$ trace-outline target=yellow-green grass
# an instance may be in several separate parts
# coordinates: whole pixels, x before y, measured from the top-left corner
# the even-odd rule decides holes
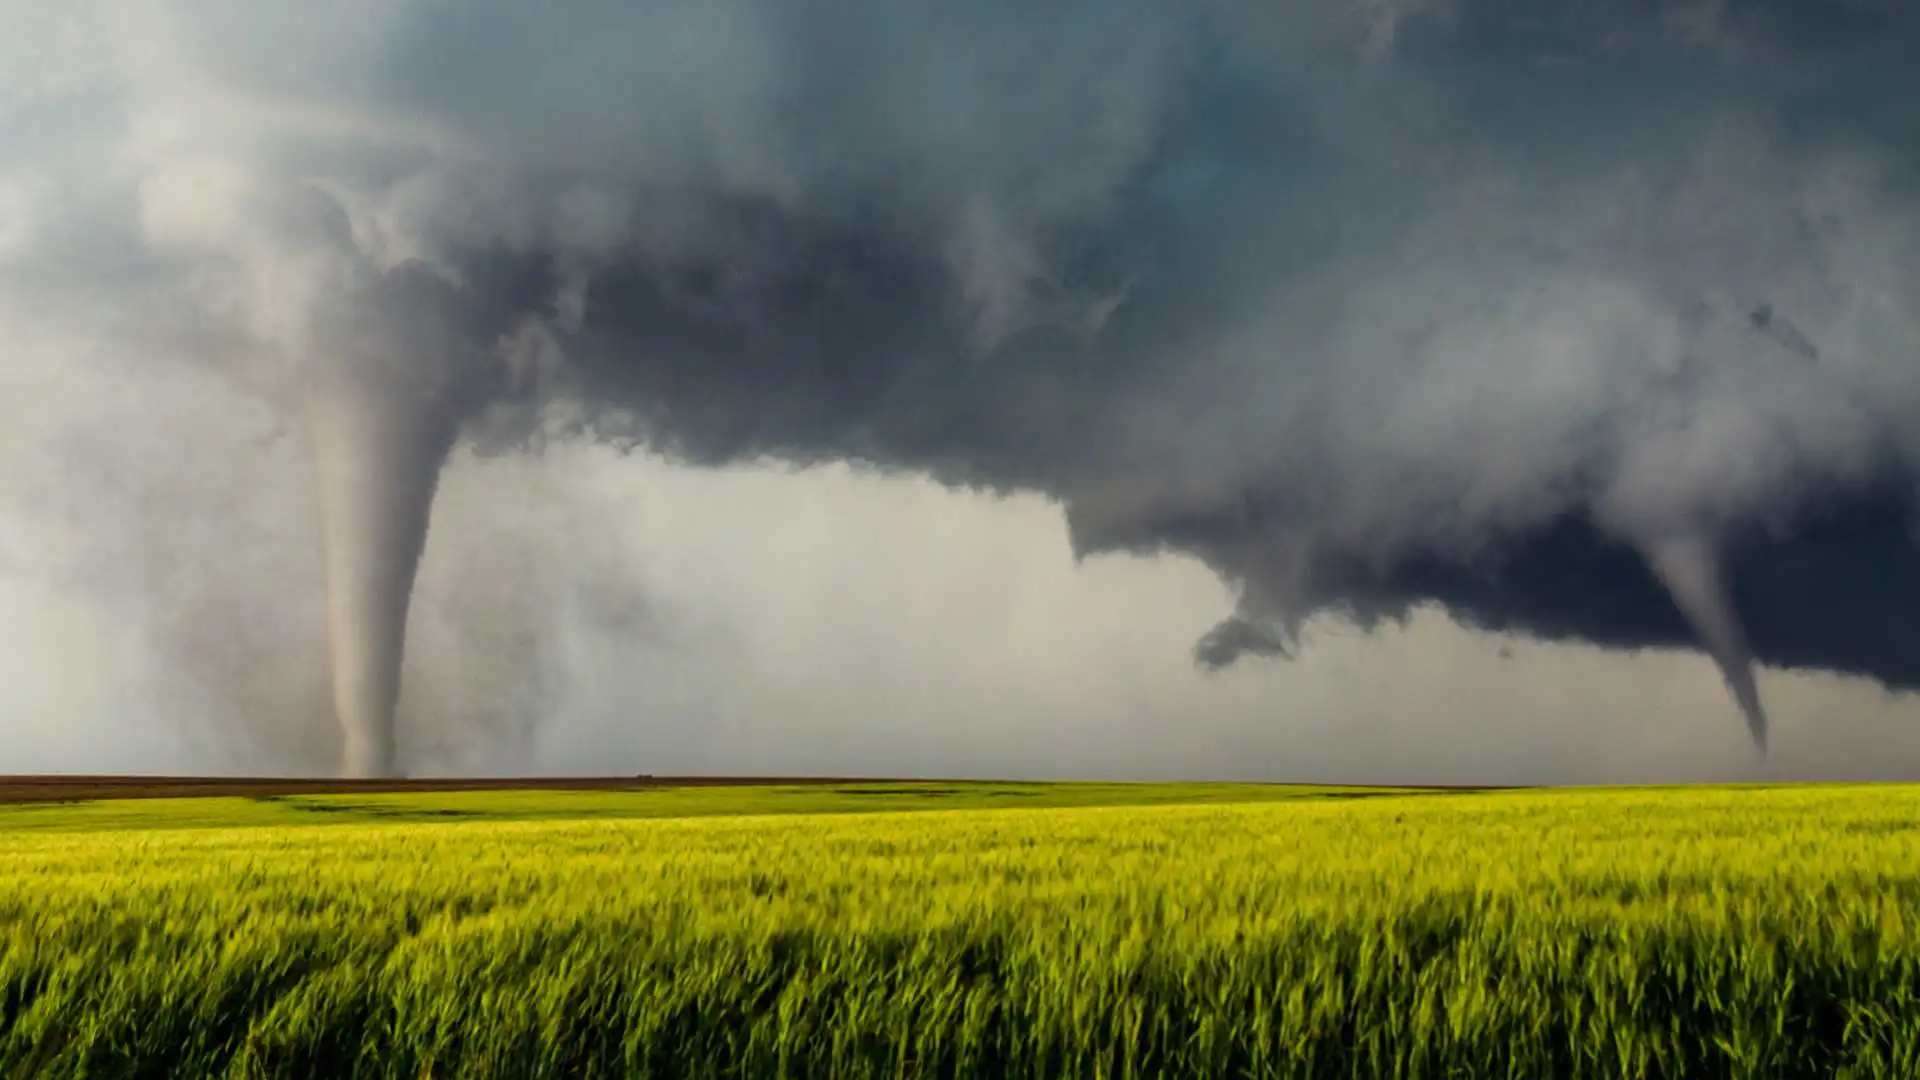
[[[1897,785],[1745,789],[1518,792],[1177,805],[596,820],[403,822],[128,831],[0,830],[0,1076],[1315,1077],[1920,1077],[1920,789]]]
[[[740,786],[666,786],[623,791],[514,789],[385,794],[334,794],[146,799],[110,798],[0,804],[0,835],[26,830],[100,830],[454,821],[630,819],[732,815],[866,812],[929,809],[1026,808],[1270,801],[1281,799],[1378,796],[1416,790],[1318,785],[1191,783],[1063,782],[1053,783],[909,781]]]

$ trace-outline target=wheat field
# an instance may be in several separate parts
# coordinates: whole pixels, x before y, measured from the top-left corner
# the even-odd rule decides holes
[[[86,805],[0,811],[0,1074],[11,1077],[1745,1077],[1920,1077],[1920,789],[1894,785],[1370,795],[1330,792],[1126,805],[768,813],[768,794],[736,796],[759,814],[622,815],[618,795],[578,796],[603,812],[514,821],[561,796],[388,796],[297,819],[282,803],[206,800],[195,818],[172,799],[119,807],[111,829]]]

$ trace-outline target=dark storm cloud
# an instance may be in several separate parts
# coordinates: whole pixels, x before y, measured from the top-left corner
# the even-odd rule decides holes
[[[82,89],[17,90],[0,139],[25,148],[65,102],[88,102],[73,153],[99,171],[83,198],[55,199],[30,161],[11,170],[26,221],[8,267],[59,265],[60,231],[129,224],[153,290],[182,293],[255,364],[299,374],[370,354],[494,402],[468,429],[495,442],[577,430],[665,449],[690,461],[851,458],[964,484],[1037,490],[1062,502],[1080,551],[1174,549],[1195,553],[1241,589],[1240,609],[1195,650],[1205,664],[1283,652],[1306,617],[1333,610],[1370,623],[1437,602],[1471,625],[1626,648],[1700,641],[1739,687],[1747,659],[1867,674],[1894,686],[1920,686],[1910,534],[1920,438],[1920,207],[1915,190],[1920,14],[1896,2],[1345,2],[1160,4],[1122,0],[962,4],[739,0],[542,7],[517,3],[271,4],[178,0],[113,8]]]

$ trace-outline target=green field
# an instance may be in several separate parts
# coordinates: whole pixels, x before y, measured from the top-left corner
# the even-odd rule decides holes
[[[1920,1077],[1920,787],[1866,786],[1371,794],[1312,789],[1098,785],[939,785],[939,795],[892,788],[697,789],[630,793],[461,793],[0,807],[0,1076],[853,1077]]]
[[[97,830],[454,821],[596,820],[857,812],[1262,802],[1303,798],[1358,798],[1395,794],[1395,789],[1325,786],[1206,783],[1102,783],[915,782],[895,783],[803,784],[758,787],[696,786],[616,791],[531,789],[432,793],[140,799],[0,804],[0,834],[32,829]]]

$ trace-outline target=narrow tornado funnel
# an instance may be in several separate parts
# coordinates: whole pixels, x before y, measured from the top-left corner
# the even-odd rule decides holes
[[[1641,545],[1643,556],[1716,662],[1746,720],[1757,752],[1764,758],[1767,751],[1767,723],[1754,675],[1751,653],[1727,591],[1721,559],[1714,544],[1704,535],[1690,532]]]
[[[325,561],[334,707],[344,735],[342,771],[348,777],[377,778],[397,775],[393,716],[398,694],[410,595],[425,539],[437,478],[455,432],[454,413],[439,396],[401,383],[343,376],[315,389],[308,402],[309,435],[315,462]]]

